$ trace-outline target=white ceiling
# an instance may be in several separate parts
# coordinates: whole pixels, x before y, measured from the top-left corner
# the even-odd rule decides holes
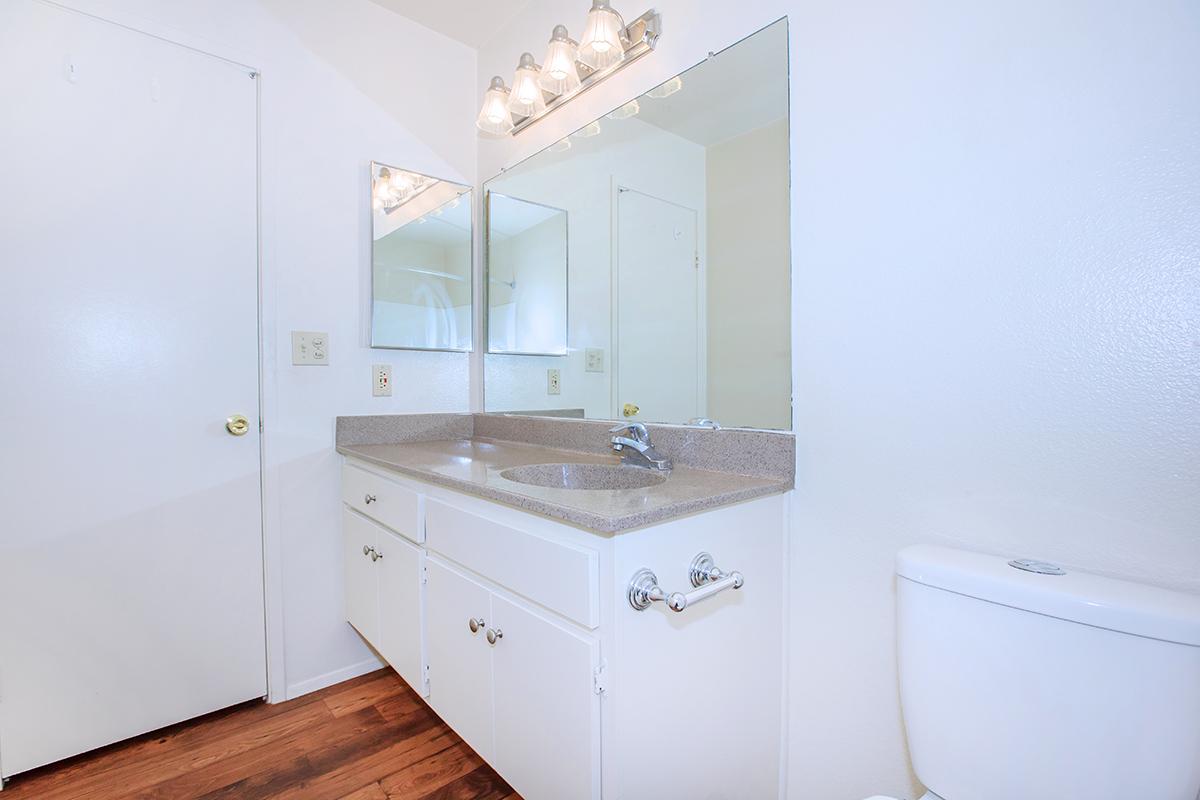
[[[532,0],[371,0],[381,6],[415,21],[433,30],[477,49],[483,44],[502,26],[517,15]]]

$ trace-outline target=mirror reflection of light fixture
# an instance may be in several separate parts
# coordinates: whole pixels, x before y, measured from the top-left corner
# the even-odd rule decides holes
[[[421,174],[387,167],[380,165],[373,176],[372,195],[372,205],[375,210],[390,213],[439,181]]]
[[[579,54],[580,62],[595,70],[604,70],[621,62],[626,57],[622,34],[625,24],[619,13],[612,9],[609,0],[593,0],[592,7],[588,14],[586,25],[580,39]]]
[[[576,63],[578,52],[577,43],[570,39],[566,26],[556,24],[549,42],[538,81],[541,88],[553,95],[560,95],[572,92],[580,86],[580,78]]]
[[[664,83],[646,92],[646,96],[657,99],[661,99],[671,95],[682,89],[683,84],[680,76],[675,76]]]
[[[564,25],[555,25],[548,45],[543,65],[539,68],[531,53],[522,53],[510,92],[500,77],[494,77],[485,93],[476,126],[485,133],[500,136],[517,133],[571,99],[654,49],[661,34],[661,15],[651,9],[626,25],[620,14],[611,7],[610,0],[593,0],[579,44],[571,40]]]
[[[612,111],[607,116],[611,119],[616,120],[620,120],[635,116],[639,113],[640,107],[637,100],[634,99]]]
[[[520,58],[514,77],[513,85],[508,98],[508,109],[514,116],[527,117],[543,112],[546,107],[542,89],[539,83],[539,71],[531,53],[525,52]]]
[[[580,139],[593,137],[601,133],[601,128],[598,121],[592,121],[580,129],[570,135]]]
[[[497,135],[503,135],[512,131],[514,127],[514,122],[508,107],[509,92],[500,76],[494,76],[484,98],[484,102],[477,120],[477,126],[485,132]]]

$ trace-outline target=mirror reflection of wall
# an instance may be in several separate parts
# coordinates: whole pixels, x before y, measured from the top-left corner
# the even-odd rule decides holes
[[[558,359],[517,356],[485,358],[485,392],[488,411],[582,408],[587,417],[683,423],[696,418],[716,419],[721,425],[787,429],[791,427],[789,139],[786,21],[780,21],[599,119],[487,183],[487,191],[565,210],[570,217],[567,357]],[[489,289],[506,280],[503,254],[488,245]],[[547,369],[561,370],[559,394],[548,394]]]
[[[567,211],[495,193],[487,192],[488,353],[563,355],[567,354],[568,240]]]
[[[470,187],[381,164],[372,164],[372,300],[371,347],[470,351],[472,329],[472,224]]]

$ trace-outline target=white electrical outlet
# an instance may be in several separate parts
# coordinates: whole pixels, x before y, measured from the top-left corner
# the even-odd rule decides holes
[[[559,369],[547,369],[547,395],[557,395],[561,394],[561,375]]]
[[[291,331],[293,365],[316,365],[323,366],[329,364],[328,334],[323,332]]]
[[[604,372],[604,350],[600,348],[585,348],[585,371],[589,372],[600,373]]]
[[[373,368],[372,395],[376,397],[388,397],[392,396],[392,374],[391,365],[387,364],[374,364]]]

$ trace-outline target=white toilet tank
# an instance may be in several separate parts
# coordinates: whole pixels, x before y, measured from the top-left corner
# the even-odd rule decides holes
[[[1196,800],[1200,791],[1200,597],[1068,570],[1064,575],[1019,570],[1003,558],[939,547],[917,546],[902,550],[897,559],[898,647],[901,700],[915,774],[933,792],[946,800]]]

